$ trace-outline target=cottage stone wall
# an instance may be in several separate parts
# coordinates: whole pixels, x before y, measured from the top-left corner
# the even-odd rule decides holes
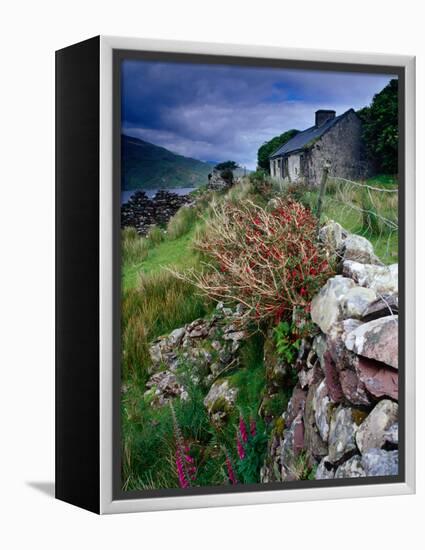
[[[353,111],[349,113],[339,121],[316,142],[305,157],[305,177],[310,185],[319,185],[322,177],[323,166],[326,162],[330,164],[330,175],[352,179],[356,179],[366,176],[368,171],[364,156],[361,134],[361,122],[357,115]]]
[[[300,154],[293,154],[288,157],[288,167],[289,177],[290,181],[296,181],[300,178],[301,174],[301,169],[300,171],[301,166],[300,161]]]

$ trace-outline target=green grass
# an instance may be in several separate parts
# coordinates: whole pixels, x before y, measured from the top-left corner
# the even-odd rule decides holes
[[[184,206],[177,211],[177,212],[170,220],[167,225],[166,231],[168,239],[174,240],[185,235],[193,228],[196,223],[198,219],[198,214],[196,208]]]
[[[157,228],[150,231],[148,238],[141,238],[130,230],[123,233],[122,301],[122,380],[125,390],[121,400],[122,412],[123,486],[125,490],[134,490],[178,487],[175,460],[176,443],[170,406],[155,408],[144,394],[150,365],[149,346],[152,340],[200,317],[206,317],[215,306],[196,293],[192,285],[175,277],[164,268],[171,267],[177,270],[201,267],[201,258],[192,245],[208,228],[211,200],[236,202],[248,197],[255,202],[264,202],[270,198],[256,191],[255,186],[247,180],[222,195],[204,189],[197,192],[199,200],[196,208],[181,208],[169,223],[165,232]],[[187,390],[190,397],[185,401],[174,399],[174,408],[180,430],[198,469],[196,485],[203,486],[228,484],[225,462],[227,452],[235,466],[238,462],[235,437],[240,414],[247,420],[256,418],[258,435],[265,438],[270,430],[258,416],[259,407],[267,390],[267,383],[264,362],[264,338],[261,333],[256,333],[242,342],[239,354],[239,364],[224,374],[238,390],[235,408],[222,425],[213,425],[203,403],[208,388],[201,384],[194,384],[191,375],[191,365],[180,365],[177,374]],[[368,234],[362,215],[338,201],[338,187],[330,185],[324,204],[323,218],[332,218],[349,231],[366,236],[374,244],[376,253],[388,264],[397,261],[397,234],[384,234],[373,222]],[[291,394],[291,387],[281,389],[269,403],[271,417],[278,418],[286,407]],[[393,219],[395,209],[394,198],[382,196],[377,204],[380,215]],[[295,467],[298,479],[310,479],[314,474],[302,453]],[[391,189],[396,183],[388,176],[379,176],[367,181],[369,185]],[[317,191],[302,189],[299,198],[314,209],[317,199]],[[348,198],[356,204],[365,204],[360,192],[351,190]],[[259,468],[254,464],[255,476],[259,476]]]
[[[398,179],[394,176],[386,174],[380,174],[366,180],[367,185],[384,186],[397,186],[398,184]]]
[[[371,190],[367,191],[344,182],[339,183],[330,179],[326,188],[322,211],[322,220],[331,219],[339,223],[349,232],[363,236],[371,242],[378,257],[386,264],[398,262],[398,231],[392,229],[379,218],[381,217],[397,223],[397,201],[398,197],[396,193],[390,193]],[[397,182],[391,175],[379,175],[366,181],[367,185],[384,189],[397,189]],[[304,188],[299,189],[299,194],[296,198],[315,211],[318,197],[318,189]],[[356,210],[357,207],[368,211],[366,213]]]
[[[122,230],[122,252],[123,264],[130,265],[141,261],[147,257],[149,248],[151,246],[149,242],[146,238],[140,237],[134,227],[127,227]]]
[[[179,269],[191,267],[195,267],[199,261],[198,255],[192,245],[194,236],[196,232],[196,227],[193,227],[189,232],[173,240],[165,239],[155,246],[149,249],[147,255],[138,261],[131,263],[124,263],[122,270],[122,287],[124,291],[137,286],[141,275],[161,272],[164,267],[173,267]]]

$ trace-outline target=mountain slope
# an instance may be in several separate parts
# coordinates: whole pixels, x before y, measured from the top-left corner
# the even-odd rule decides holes
[[[211,166],[205,163],[195,159],[178,155],[166,149],[136,138],[122,135],[121,144],[122,190],[185,187],[195,187],[208,182],[207,176],[211,171]]]

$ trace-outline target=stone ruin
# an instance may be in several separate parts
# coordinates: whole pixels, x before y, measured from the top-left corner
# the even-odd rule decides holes
[[[139,235],[145,236],[148,232],[150,228],[156,225],[166,225],[170,218],[178,211],[181,206],[192,203],[192,198],[188,195],[179,195],[175,193],[164,190],[159,190],[151,200],[144,191],[137,191],[131,197],[121,208],[121,227],[135,227]]]

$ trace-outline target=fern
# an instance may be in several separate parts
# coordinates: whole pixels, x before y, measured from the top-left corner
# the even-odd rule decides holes
[[[294,364],[301,342],[299,338],[293,340],[293,332],[294,326],[286,321],[282,321],[274,328],[274,334],[277,352],[282,359],[288,364]]]

